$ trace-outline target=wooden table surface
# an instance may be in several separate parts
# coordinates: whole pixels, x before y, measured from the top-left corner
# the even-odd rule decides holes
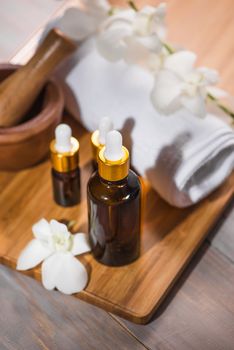
[[[234,203],[233,201],[220,220],[158,311],[150,324],[143,326],[130,323],[76,299],[56,292],[47,292],[38,282],[0,265],[0,349],[16,350],[57,349],[65,350],[75,349],[124,349],[229,350],[234,349]],[[220,85],[234,95],[234,85],[233,81],[234,71],[233,57],[234,49],[234,23],[233,18],[234,0],[170,0],[168,4],[169,39],[199,53],[199,63],[219,69],[221,76]],[[36,33],[48,18],[63,5],[64,1],[45,0],[35,1],[2,0],[0,14],[0,60],[10,60],[19,49],[30,39],[32,32]],[[25,12],[16,10],[18,6],[28,8],[40,8],[40,11],[34,11],[35,21],[30,21],[30,29],[26,31]],[[9,34],[10,25],[13,39],[21,35],[21,41],[3,38],[3,33]],[[0,191],[8,183],[7,179],[0,186]],[[147,2],[135,1],[139,5]],[[149,4],[157,1],[147,1]]]

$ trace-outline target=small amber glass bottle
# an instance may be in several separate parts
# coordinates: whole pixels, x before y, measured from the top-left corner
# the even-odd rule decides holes
[[[120,266],[131,263],[139,257],[140,251],[141,204],[141,191],[139,179],[135,173],[129,169],[129,154],[127,149],[122,146],[122,138],[120,133],[116,131],[112,131],[107,134],[106,145],[99,153],[98,164],[98,170],[90,178],[87,189],[89,224],[89,234],[94,256],[98,261],[106,265],[113,266]]]
[[[80,180],[79,157],[79,144],[78,140],[71,136],[71,129],[68,125],[64,124],[60,124],[55,130],[55,134],[56,138],[52,141],[50,145],[52,168],[51,172],[52,176],[53,196],[56,203],[62,206],[67,207],[75,205],[79,203],[80,199]]]

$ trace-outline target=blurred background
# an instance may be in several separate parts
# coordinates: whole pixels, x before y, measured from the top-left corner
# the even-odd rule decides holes
[[[174,43],[192,50],[198,54],[198,63],[219,70],[221,78],[219,86],[234,94],[234,86],[233,82],[234,70],[234,66],[232,62],[234,51],[234,23],[233,18],[234,4],[234,0],[170,0],[166,1],[168,5],[167,25],[168,27],[168,38]],[[15,63],[21,62],[25,62],[33,49],[43,27],[50,19],[62,13],[66,7],[70,6],[79,2],[79,0],[1,0],[0,19],[0,62],[11,61]],[[135,0],[138,7],[144,4],[157,4],[161,1],[153,0]],[[121,5],[126,4],[126,0],[112,0],[111,3]]]

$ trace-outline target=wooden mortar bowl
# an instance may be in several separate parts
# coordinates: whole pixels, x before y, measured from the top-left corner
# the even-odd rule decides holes
[[[38,163],[46,157],[49,151],[49,143],[54,137],[54,129],[61,121],[64,104],[64,99],[60,83],[53,77],[48,79],[48,81],[27,115],[25,121],[17,126],[6,128],[0,128],[0,170],[20,170],[34,165]],[[8,64],[0,64],[0,81],[2,81],[20,66]]]

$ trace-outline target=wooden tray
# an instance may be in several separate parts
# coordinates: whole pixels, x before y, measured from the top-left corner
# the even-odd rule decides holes
[[[89,253],[82,258],[87,265],[90,275],[90,280],[86,290],[75,296],[111,312],[137,323],[147,323],[184,268],[206,236],[209,230],[214,224],[233,195],[234,174],[224,185],[201,203],[193,208],[183,209],[174,208],[165,203],[148,184],[144,182],[144,216],[142,240],[141,258],[133,264],[119,268],[106,267],[96,262]],[[1,210],[0,221],[0,262],[15,269],[18,254],[32,237],[31,226],[41,218],[63,220],[76,220],[74,231],[80,231],[87,232],[86,193],[86,184],[91,172],[91,151],[89,141],[90,136],[83,128],[71,120],[67,120],[79,138],[81,145],[82,195],[83,200],[79,206],[65,209],[56,205],[52,199],[50,176],[50,165],[49,161],[28,170],[15,173],[0,172],[0,206]],[[40,267],[26,272],[35,278],[40,280]]]

